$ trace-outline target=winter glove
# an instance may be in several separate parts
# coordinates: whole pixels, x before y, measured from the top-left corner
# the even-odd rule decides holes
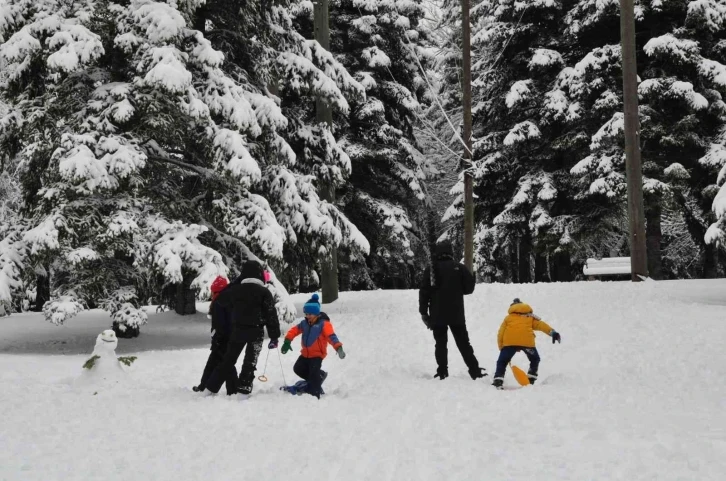
[[[344,359],[346,355],[342,347],[342,346],[336,349],[337,354],[340,359]]]
[[[268,349],[276,349],[278,346],[279,341],[276,337],[275,339],[271,339],[268,345]]]
[[[422,313],[421,318],[426,327],[431,330],[432,329],[430,323],[430,316],[427,314],[423,314]]]
[[[552,342],[553,344],[556,342],[561,343],[561,335],[557,332],[554,330],[553,329],[550,333],[550,334],[552,338]]]
[[[281,349],[282,354],[286,354],[288,352],[292,350],[291,343],[292,342],[288,339],[285,339],[283,345]]]

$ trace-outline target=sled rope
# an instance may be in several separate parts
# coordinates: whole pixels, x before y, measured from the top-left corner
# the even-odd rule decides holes
[[[277,350],[279,363],[280,363],[281,372],[283,379],[284,385],[287,386],[286,380],[285,379],[283,366],[282,366],[280,353],[278,348]],[[268,354],[269,356],[269,351]]]
[[[262,375],[258,376],[258,379],[262,382],[266,382],[269,380],[268,379],[265,374],[266,374],[266,370],[269,358],[269,354],[270,350],[268,349],[267,355],[266,359],[265,364]]]

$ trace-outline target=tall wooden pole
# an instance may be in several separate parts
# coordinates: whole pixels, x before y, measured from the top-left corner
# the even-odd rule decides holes
[[[642,172],[639,142],[639,128],[637,82],[634,9],[633,0],[620,0],[622,64],[623,77],[624,115],[624,126],[626,165],[628,210],[630,238],[631,276],[633,281],[641,280],[639,276],[648,276],[644,208],[642,185]]]
[[[328,257],[321,259],[321,271],[322,301],[327,304],[336,300],[339,294],[338,283],[337,246],[332,246]],[[314,37],[324,49],[330,50],[329,13],[329,0],[316,0],[314,4]],[[318,97],[316,101],[316,119],[318,123],[327,123],[328,127],[332,129],[332,110],[330,106]],[[335,199],[335,187],[329,182],[323,182],[320,187],[320,195],[322,199],[332,203]]]
[[[473,197],[473,178],[471,173],[472,157],[472,125],[471,102],[471,61],[470,18],[470,5],[469,0],[461,0],[462,16],[462,54],[463,126],[463,138],[465,146],[464,150],[463,165],[465,170],[464,179],[464,259],[466,267],[473,272],[473,252],[474,220]]]

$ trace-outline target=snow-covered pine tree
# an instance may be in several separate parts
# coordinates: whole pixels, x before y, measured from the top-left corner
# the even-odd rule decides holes
[[[366,248],[349,222],[333,207],[319,201],[310,176],[298,175],[288,167],[296,160],[284,136],[289,122],[264,82],[278,72],[290,88],[325,94],[331,103],[345,104],[341,89],[356,84],[335,61],[303,43],[276,45],[263,31],[284,32],[285,8],[251,3],[195,0],[159,2],[140,0],[130,2],[45,0],[12,2],[2,9],[0,56],[7,66],[0,90],[10,109],[0,122],[0,134],[8,168],[20,177],[28,227],[21,235],[28,254],[21,261],[26,269],[34,264],[48,265],[56,302],[46,305],[47,317],[61,323],[82,305],[114,306],[114,319],[133,328],[143,321],[143,312],[130,310],[156,294],[161,284],[186,284],[204,296],[212,279],[247,258],[281,259],[284,245],[302,231],[321,242],[350,242]],[[198,27],[214,32],[216,18],[217,34],[246,39],[246,49],[229,53],[255,59],[244,69],[213,46]],[[285,288],[278,284],[278,308],[284,320],[294,317],[294,307],[284,298]],[[238,8],[257,15],[260,22],[228,29],[224,19],[248,19]]]
[[[637,27],[638,33],[638,65],[640,76],[641,148],[643,163],[649,269],[651,276],[700,275],[714,277],[717,263],[715,248],[704,243],[704,239],[711,215],[709,211],[715,192],[707,167],[718,167],[718,162],[711,163],[712,156],[699,162],[724,120],[724,74],[723,53],[718,46],[723,40],[722,15],[717,4],[710,2],[676,2],[646,1],[639,4]],[[593,29],[601,43],[576,65],[566,84],[572,97],[581,103],[588,114],[598,113],[604,123],[591,138],[591,153],[572,172],[584,179],[582,197],[606,196],[615,200],[608,209],[619,214],[625,201],[625,188],[621,102],[619,37],[613,27],[618,19],[616,10],[574,8],[568,18],[571,31],[578,39],[593,38]],[[669,243],[682,244],[673,231],[684,224],[694,246],[687,260],[671,255]],[[580,71],[587,60],[597,74],[589,83]],[[685,263],[702,266],[699,273],[694,269],[683,272],[680,266]],[[665,214],[666,232],[661,226]],[[660,250],[662,243],[666,248],[662,257]]]
[[[581,116],[580,106],[568,100],[558,84],[558,75],[572,56],[572,47],[564,37],[563,24],[566,11],[562,2],[546,0],[527,2],[505,1],[482,1],[477,8],[479,19],[473,41],[476,60],[473,64],[475,182],[477,233],[476,265],[479,275],[487,279],[520,282],[549,279],[548,272],[557,280],[570,280],[569,256],[573,248],[571,230],[575,221],[570,182],[567,171],[581,144],[576,128]]]
[[[20,202],[20,188],[17,181],[7,172],[0,170],[0,317],[10,313],[13,309],[12,305],[15,292],[19,291],[21,286],[22,259],[24,255],[24,247],[21,241],[22,225],[22,220],[19,215]],[[17,296],[19,301],[21,296]]]
[[[426,33],[420,24],[423,13],[420,0],[385,1],[337,0],[330,3],[331,52],[366,89],[365,99],[353,99],[350,105],[350,114],[347,118],[335,117],[335,132],[351,163],[351,175],[348,183],[338,188],[338,202],[349,219],[356,225],[371,244],[367,273],[363,259],[352,257],[345,264],[350,264],[352,288],[369,288],[374,286],[407,287],[412,285],[414,260],[425,252],[422,248],[417,214],[424,196],[421,185],[427,171],[427,160],[419,153],[413,126],[426,90],[426,83],[420,69],[427,64]],[[312,6],[307,10],[299,10],[298,27],[307,37],[312,37]]]
[[[723,248],[726,244],[726,128],[723,129],[710,146],[707,154],[702,160],[706,165],[716,167],[721,166],[720,170],[718,174],[717,181],[720,186],[716,195],[713,200],[712,209],[718,220],[710,225],[706,234],[705,239],[708,244],[715,245]]]
[[[426,15],[424,24],[430,33],[431,42],[434,47],[429,76],[433,90],[427,93],[431,98],[417,125],[417,135],[426,156],[435,169],[424,184],[427,197],[428,243],[432,244],[443,238],[449,239],[456,245],[463,246],[463,184],[461,175],[464,143],[460,133],[463,120],[462,93],[461,9],[459,0],[442,0],[435,3],[425,3]],[[457,190],[457,198],[451,202],[452,187]]]
[[[309,2],[277,1],[264,8],[244,2],[217,1],[208,3],[197,23],[208,27],[205,33],[216,48],[229,53],[225,65],[239,77],[245,78],[275,100],[286,122],[278,127],[276,136],[266,144],[257,142],[256,153],[269,162],[269,169],[263,172],[262,182],[272,208],[285,234],[282,255],[269,259],[281,280],[293,289],[299,289],[300,278],[315,276],[315,266],[322,253],[334,245],[342,245],[356,253],[368,253],[368,242],[337,207],[319,198],[317,188],[322,181],[340,185],[350,173],[350,161],[327,126],[315,124],[314,115],[315,98],[321,97],[343,116],[349,112],[348,99],[364,99],[364,90],[333,57],[314,41],[305,38],[293,27],[292,14],[310,7]],[[240,20],[237,13],[240,9],[245,13]]]

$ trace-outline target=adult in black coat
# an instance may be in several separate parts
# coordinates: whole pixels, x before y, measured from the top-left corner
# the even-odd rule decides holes
[[[442,380],[448,377],[448,354],[447,345],[449,328],[473,380],[487,375],[479,365],[470,342],[465,322],[464,296],[473,293],[475,286],[475,278],[467,268],[453,259],[453,249],[450,242],[445,241],[436,245],[433,265],[425,274],[419,294],[419,311],[426,326],[433,331],[435,342],[435,356],[438,368],[435,376]]]
[[[235,392],[246,394],[251,393],[257,361],[264,337],[264,327],[266,327],[270,340],[268,348],[273,349],[277,347],[280,334],[280,326],[272,294],[265,286],[262,265],[255,261],[246,261],[242,268],[241,275],[219,294],[215,303],[230,315],[231,329],[227,349],[221,363],[215,368],[207,382],[206,388],[216,394],[226,381],[228,394]],[[239,378],[235,366],[238,358],[246,346],[246,350]]]

